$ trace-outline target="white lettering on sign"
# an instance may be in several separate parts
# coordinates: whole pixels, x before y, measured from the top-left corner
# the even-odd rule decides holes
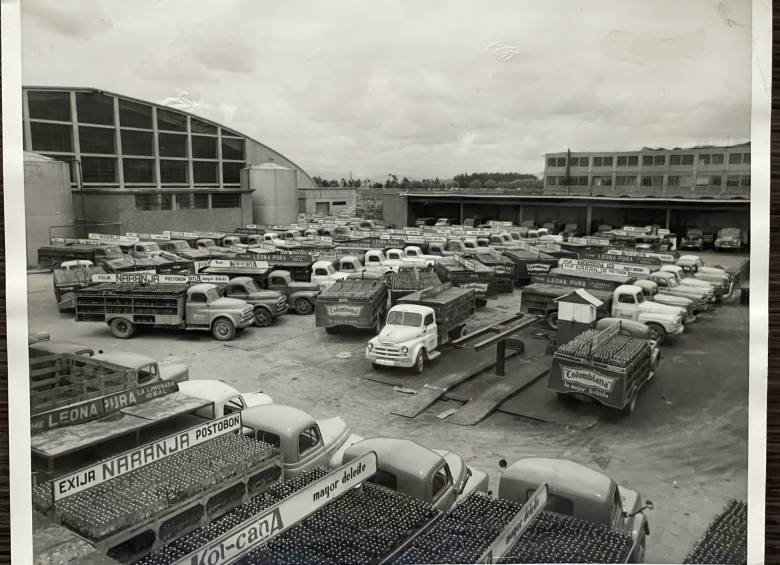
[[[230,281],[227,275],[199,274],[195,275],[187,275],[188,282],[193,283],[197,282],[204,283],[221,284],[225,284]]]
[[[585,387],[591,391],[597,390],[606,393],[611,393],[615,383],[616,379],[596,371],[572,366],[561,365],[562,378],[564,382],[573,385],[580,385]]]
[[[648,266],[642,265],[595,260],[581,259],[561,258],[559,261],[560,268],[584,272],[590,272],[603,274],[626,275],[647,275],[651,272]]]
[[[57,501],[104,482],[121,476],[185,449],[222,435],[241,429],[241,416],[239,412],[205,423],[131,450],[52,481],[53,499]]]
[[[328,503],[340,497],[372,476],[376,473],[377,461],[375,452],[370,452],[340,467],[324,477],[285,499],[273,507],[247,520],[198,550],[176,561],[174,565],[227,565],[236,561],[260,544],[269,541],[315,512]]]
[[[339,304],[337,305],[327,306],[327,311],[328,315],[335,316],[358,316],[360,313],[363,307],[362,305],[357,305]]]
[[[92,282],[138,283],[141,284],[187,284],[189,281],[187,275],[167,275],[157,274],[153,272],[132,272],[128,273],[108,274],[92,274]]]
[[[552,266],[549,264],[532,263],[527,265],[526,268],[527,272],[531,273],[538,272],[548,272]]]
[[[478,561],[480,563],[493,563],[497,562],[508,553],[531,523],[546,506],[548,498],[548,484],[542,484],[537,488],[520,509]]]

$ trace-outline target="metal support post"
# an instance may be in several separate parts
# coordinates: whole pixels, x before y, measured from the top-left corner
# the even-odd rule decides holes
[[[498,376],[505,376],[505,362],[506,358],[505,356],[506,340],[501,338],[496,344],[496,357],[495,374]]]

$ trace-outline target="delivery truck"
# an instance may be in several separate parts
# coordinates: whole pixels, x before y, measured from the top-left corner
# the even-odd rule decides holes
[[[373,329],[376,333],[380,331],[386,310],[388,297],[387,288],[383,279],[365,278],[348,278],[336,282],[321,292],[318,297],[315,308],[315,321],[316,327],[323,327],[329,333],[334,333],[338,328],[347,327],[362,329]]]

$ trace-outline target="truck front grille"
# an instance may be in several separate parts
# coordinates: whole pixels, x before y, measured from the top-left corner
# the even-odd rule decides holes
[[[243,324],[248,324],[252,322],[253,318],[253,311],[251,307],[243,311],[241,316],[240,321]]]
[[[282,295],[277,301],[276,309],[277,313],[283,313],[287,311],[288,307],[288,302],[286,297]]]
[[[372,348],[372,353],[378,357],[382,358],[391,359],[402,359],[407,356],[401,352],[400,348],[389,346],[383,346],[379,345]]]

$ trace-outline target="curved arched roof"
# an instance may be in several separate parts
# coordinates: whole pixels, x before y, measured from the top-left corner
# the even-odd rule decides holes
[[[284,155],[254,138],[206,117],[191,113],[176,107],[161,104],[110,91],[89,87],[24,85],[22,90],[31,91],[62,91],[85,92],[101,94],[115,97],[137,103],[164,109],[174,111],[225,130],[231,135],[243,138],[265,149],[279,157],[300,173],[312,188],[318,186],[308,173],[296,163]],[[257,165],[261,163],[249,163]],[[300,179],[298,183],[301,187]]]

